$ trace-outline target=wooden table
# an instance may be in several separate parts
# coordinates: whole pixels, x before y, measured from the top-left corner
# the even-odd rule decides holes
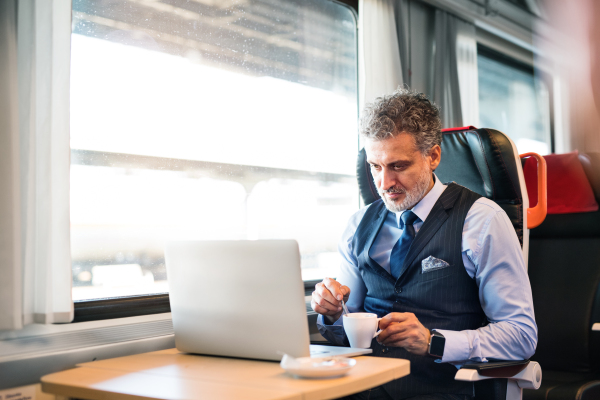
[[[251,399],[263,400],[278,399],[311,400],[336,398],[368,389],[407,375],[409,371],[409,360],[362,356],[356,357],[357,363],[346,376],[332,379],[301,379],[292,377],[275,362],[247,360],[184,354],[172,349],[147,353],[81,364],[77,368],[44,376],[42,380],[42,391],[52,394],[93,400],[98,399],[130,400],[151,399]]]

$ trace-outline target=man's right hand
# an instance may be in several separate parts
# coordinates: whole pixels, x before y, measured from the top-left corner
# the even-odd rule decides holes
[[[342,314],[341,300],[347,301],[350,294],[350,288],[341,284],[332,278],[325,278],[324,280],[316,285],[312,294],[311,305],[314,311],[323,315],[327,319],[330,324],[338,320]]]

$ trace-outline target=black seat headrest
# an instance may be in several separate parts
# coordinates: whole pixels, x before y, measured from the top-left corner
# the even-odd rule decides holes
[[[517,163],[517,156],[509,139],[501,132],[491,129],[477,129],[469,127],[463,130],[453,130],[444,132],[441,146],[442,150],[441,162],[435,172],[439,179],[445,183],[453,181],[474,191],[494,201],[505,210],[514,226],[521,243],[523,243],[523,206]],[[357,165],[357,177],[362,198],[365,204],[370,204],[379,198],[366,158],[364,148],[359,153]]]
[[[379,199],[380,197],[374,183],[373,177],[371,173],[369,164],[367,162],[365,149],[363,148],[358,152],[357,163],[357,179],[361,196],[365,205],[368,205]]]

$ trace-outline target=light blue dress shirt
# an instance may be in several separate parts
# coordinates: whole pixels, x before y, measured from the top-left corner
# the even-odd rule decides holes
[[[520,244],[513,227],[505,212],[495,202],[482,197],[473,204],[465,219],[462,238],[462,258],[468,275],[476,281],[481,305],[490,323],[486,326],[475,330],[455,331],[437,330],[447,338],[442,361],[459,365],[469,361],[483,362],[492,359],[510,360],[530,358],[534,353],[537,342],[537,326],[535,321],[531,290]],[[366,288],[357,267],[358,263],[353,254],[352,240],[358,226],[368,207],[358,210],[351,218],[339,244],[339,250],[343,259],[337,280],[352,289],[347,305],[350,312],[364,311],[363,306],[366,293]],[[370,257],[389,273],[392,248],[401,235],[400,220],[401,213],[388,212],[387,217],[369,252]],[[446,187],[435,176],[435,184],[428,194],[412,209],[421,221],[425,221],[432,208]],[[322,335],[334,343],[341,343],[344,336],[341,318],[332,325],[326,324],[321,314],[316,322]],[[424,222],[417,222],[414,226],[417,234]],[[434,325],[425,328],[436,330]]]

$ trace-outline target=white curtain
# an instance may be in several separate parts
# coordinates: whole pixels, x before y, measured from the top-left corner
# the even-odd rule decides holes
[[[20,328],[22,311],[21,300],[21,259],[19,191],[19,147],[18,124],[18,92],[16,76],[17,72],[17,37],[16,33],[17,21],[16,0],[2,0],[0,4],[0,189],[0,330]]]
[[[479,97],[478,76],[477,53],[477,45],[475,25],[459,20],[456,25],[457,31],[456,47],[458,76],[462,117],[462,126],[472,125],[477,127],[481,127],[479,121]]]
[[[360,0],[359,5],[359,100],[360,111],[368,103],[383,95],[390,94],[399,86],[403,85],[405,81],[401,56],[405,56],[406,48],[406,34],[402,37],[399,43],[398,33],[402,33],[404,28],[396,18],[406,7],[406,0]]]
[[[477,58],[477,48],[474,25],[466,22],[444,11],[437,9],[435,13],[435,48],[433,86],[433,99],[441,108],[442,123],[444,127],[456,127],[468,125],[479,126],[478,89]]]
[[[360,0],[359,5],[359,68],[360,110],[367,103],[384,94],[389,94],[399,86],[412,81],[420,84],[418,89],[424,91],[441,109],[443,127],[450,127],[479,124],[477,57],[477,48],[475,26],[441,10],[408,0]],[[425,35],[423,29],[433,29],[433,35]],[[422,25],[424,21],[433,21],[432,27]],[[418,34],[419,38],[411,37]],[[432,68],[426,67],[433,63]]]
[[[0,290],[10,292],[11,306],[2,305],[1,329],[19,329],[24,325],[35,323],[53,323],[70,322],[73,317],[71,286],[69,207],[69,87],[71,4],[70,0],[3,0],[3,6],[12,5],[16,12],[8,12],[12,17],[12,23],[6,23],[3,12],[2,31],[3,37],[16,38],[16,52],[2,49],[0,59],[14,67],[0,70],[3,78],[6,73],[11,83],[18,82],[18,94],[2,91],[0,95],[8,104],[0,112],[14,122],[10,128],[0,130],[0,142],[12,144],[12,155],[18,165],[13,174],[14,185],[2,184],[3,191],[7,190],[16,201],[12,208],[4,202],[0,203],[0,215],[11,212],[16,222],[8,241],[0,243],[0,254],[5,253],[10,244],[19,248],[19,252],[12,259],[12,264],[1,262],[0,273],[4,276],[12,271],[17,275],[11,282],[0,280]],[[4,171],[13,171],[2,165],[2,179],[6,179]]]
[[[441,10],[435,10],[435,50],[433,84],[433,100],[440,108],[443,127],[450,127],[463,126],[462,119],[462,111],[458,78],[458,70],[456,46],[457,43],[456,26],[458,19]]]

